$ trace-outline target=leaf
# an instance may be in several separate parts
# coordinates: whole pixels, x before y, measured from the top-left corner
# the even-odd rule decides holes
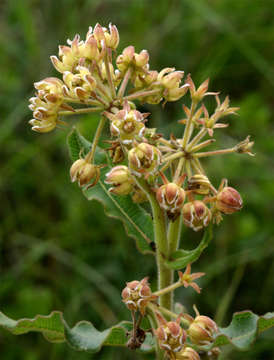
[[[171,253],[170,259],[165,262],[166,266],[171,269],[176,270],[178,270],[187,266],[187,264],[195,262],[200,256],[203,251],[208,245],[212,238],[212,228],[210,225],[205,231],[202,239],[199,245],[195,249],[187,251],[188,250],[178,250],[172,254]]]
[[[92,353],[96,353],[104,346],[126,346],[128,339],[127,334],[132,328],[132,322],[124,321],[110,328],[103,331],[98,331],[89,321],[81,321],[72,328],[70,328],[64,319],[62,313],[58,311],[54,311],[47,316],[38,315],[33,319],[21,319],[16,321],[8,317],[1,312],[0,313],[0,326],[8,330],[15,335],[21,335],[32,331],[37,332],[41,332],[49,342],[67,342],[74,350],[85,351]],[[154,344],[150,334],[148,334],[146,339],[140,350],[144,352],[152,351]]]
[[[64,326],[62,320],[62,314],[57,311],[53,311],[50,315],[46,316],[38,315],[33,319],[21,319],[17,321],[13,320],[9,318],[0,311],[0,325],[8,330],[15,335],[25,334],[31,331],[41,332],[46,339],[51,342],[61,342],[65,341],[64,332]]]
[[[104,183],[105,175],[111,168],[108,165],[101,170],[100,180],[97,185],[87,190],[82,191],[89,200],[97,200],[104,206],[105,212],[108,216],[118,219],[122,221],[128,235],[136,240],[137,248],[143,253],[152,253],[152,249],[150,245],[154,237],[153,232],[153,225],[151,216],[142,207],[137,204],[133,203],[130,196],[118,196],[114,195],[108,191],[109,186]],[[84,156],[89,151],[91,144],[74,128],[68,137],[68,144],[72,161],[78,160],[80,151],[82,151]],[[104,151],[97,147],[95,159],[96,164],[106,164],[107,160]]]
[[[274,312],[259,316],[250,311],[243,311],[234,314],[231,322],[228,327],[219,329],[220,332],[215,339],[214,343],[209,346],[203,348],[204,350],[208,350],[216,346],[220,346],[228,344],[234,345],[237,349],[241,350],[245,350],[249,348],[255,340],[260,333],[274,326]]]

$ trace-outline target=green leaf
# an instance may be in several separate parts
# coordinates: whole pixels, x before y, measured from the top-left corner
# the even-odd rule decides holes
[[[46,316],[38,315],[33,319],[21,319],[16,321],[8,317],[1,312],[0,313],[0,326],[8,330],[15,335],[21,335],[32,331],[42,333],[47,340],[51,342],[67,342],[74,350],[83,351],[94,353],[98,352],[104,346],[126,346],[128,339],[127,334],[132,328],[132,322],[124,321],[110,328],[103,331],[98,331],[89,321],[81,321],[72,328],[70,328],[64,319],[62,313],[58,311],[53,311],[50,315]],[[144,352],[153,351],[154,342],[150,334],[148,334],[146,339],[140,350]]]
[[[212,226],[210,225],[205,231],[202,239],[200,243],[197,248],[188,251],[186,250],[178,250],[172,254],[171,253],[170,259],[165,262],[166,266],[171,269],[176,270],[186,267],[188,263],[192,263],[196,261],[200,256],[201,254],[208,245],[212,238]]]
[[[152,218],[140,205],[133,203],[130,196],[118,196],[114,195],[108,191],[109,186],[104,183],[106,173],[110,170],[110,166],[105,166],[101,171],[100,180],[97,185],[87,190],[82,191],[89,200],[96,200],[104,206],[105,212],[108,216],[118,219],[122,221],[128,235],[136,240],[137,248],[143,253],[153,253],[150,244],[154,240]],[[68,144],[72,161],[78,160],[80,151],[85,155],[89,151],[91,144],[74,128],[68,137]],[[96,164],[106,164],[107,160],[104,152],[97,147],[95,159]]]
[[[32,331],[41,332],[46,339],[51,342],[61,342],[65,341],[64,332],[64,326],[62,320],[62,313],[57,311],[53,311],[50,315],[46,316],[38,315],[33,319],[21,319],[17,321],[13,320],[9,318],[0,311],[0,325],[8,330],[15,335],[25,334]]]
[[[234,345],[237,349],[241,350],[245,350],[249,348],[255,340],[260,333],[274,326],[274,313],[268,313],[262,316],[258,316],[250,311],[243,311],[234,314],[231,322],[228,327],[219,329],[220,333],[216,337],[214,343],[207,347],[204,347],[205,351],[216,346],[220,346],[230,344]]]

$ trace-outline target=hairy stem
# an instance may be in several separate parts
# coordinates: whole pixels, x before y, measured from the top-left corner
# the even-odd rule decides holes
[[[156,256],[158,275],[158,290],[162,289],[168,286],[172,283],[173,277],[173,270],[168,269],[165,265],[165,261],[169,256],[169,250],[167,238],[166,219],[163,211],[160,207],[153,192],[151,190],[145,180],[141,179],[135,179],[138,185],[146,194],[149,200],[152,210],[153,217],[154,233],[156,248]],[[159,301],[160,305],[167,308],[167,309],[171,309],[172,301],[172,297],[170,293],[160,296]]]

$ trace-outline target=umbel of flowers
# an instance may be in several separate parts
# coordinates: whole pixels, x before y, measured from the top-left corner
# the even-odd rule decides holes
[[[142,340],[137,335],[141,320],[145,316],[149,316],[156,341],[158,357],[164,352],[169,359],[199,359],[204,345],[212,343],[218,331],[216,324],[206,316],[197,315],[194,319],[186,313],[178,317],[173,311],[172,293],[177,287],[190,285],[195,291],[200,292],[199,286],[194,282],[202,273],[190,274],[190,263],[184,273],[179,272],[179,281],[174,283],[173,271],[164,267],[164,262],[178,247],[183,224],[195,231],[201,231],[213,223],[219,224],[223,215],[230,214],[240,210],[243,205],[239,192],[228,184],[227,180],[223,179],[217,189],[208,177],[202,163],[203,158],[235,153],[252,155],[251,150],[253,143],[249,137],[232,147],[204,151],[215,142],[214,131],[229,126],[223,120],[226,116],[235,114],[238,108],[230,106],[228,96],[222,102],[218,93],[208,91],[209,81],[205,81],[196,87],[190,75],[184,76],[184,72],[169,66],[159,71],[150,69],[148,50],[138,51],[131,45],[118,52],[119,34],[115,24],[105,28],[98,24],[94,28],[90,27],[84,40],[77,35],[65,45],[59,46],[58,56],[51,56],[51,60],[60,77],[48,77],[34,84],[36,91],[35,96],[30,99],[30,108],[33,112],[33,118],[30,122],[33,131],[45,133],[68,124],[66,117],[80,115],[93,112],[99,114],[100,118],[89,152],[84,156],[80,152],[79,159],[72,164],[70,171],[71,181],[77,181],[80,187],[86,188],[96,186],[100,178],[101,168],[108,164],[96,164],[95,153],[105,125],[109,127],[108,149],[106,149],[111,167],[104,180],[113,196],[131,196],[133,203],[150,202],[153,215],[158,275],[158,290],[153,293],[146,278],[140,281],[135,280],[128,283],[122,294],[123,301],[131,312],[134,326],[129,347],[136,348],[141,346],[145,336],[142,331]],[[180,122],[184,134],[178,138],[172,135],[165,139],[156,129],[147,126],[150,114],[141,112],[136,109],[137,103],[148,104],[157,104],[175,101],[182,101],[186,93],[190,98],[190,106],[182,105],[184,115]],[[208,96],[215,97],[216,107],[210,114],[204,102]],[[218,349],[210,352],[218,357]]]

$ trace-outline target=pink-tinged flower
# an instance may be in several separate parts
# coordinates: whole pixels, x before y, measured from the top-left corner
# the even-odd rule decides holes
[[[178,273],[180,278],[180,280],[186,288],[189,286],[190,286],[198,293],[200,293],[201,289],[194,281],[195,280],[205,275],[206,274],[202,272],[192,273],[191,275],[191,264],[188,264],[184,273],[183,274],[180,270]]]
[[[126,287],[123,289],[122,294],[122,298],[124,303],[125,303],[129,310],[135,311],[139,310],[142,315],[146,314],[145,313],[146,307],[147,306],[149,302],[157,300],[157,296],[153,295],[150,288],[148,281],[148,277],[146,277],[140,281],[135,280],[127,283]]]
[[[159,313],[156,313],[158,321],[159,321],[160,325],[154,332],[158,340],[160,347],[167,352],[168,355],[174,356],[174,353],[178,353],[183,349],[186,339],[186,331],[181,328],[180,323],[180,316],[174,321],[167,322]]]

